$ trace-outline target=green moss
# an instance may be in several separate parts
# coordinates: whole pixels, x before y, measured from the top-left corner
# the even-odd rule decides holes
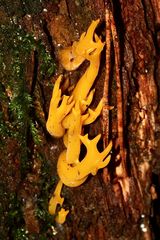
[[[2,80],[0,88],[0,96],[3,105],[7,98],[8,100],[8,108],[10,113],[10,122],[12,122],[12,127],[14,128],[14,132],[8,127],[10,134],[15,137],[21,141],[26,141],[25,137],[27,133],[29,127],[33,137],[33,139],[37,145],[40,141],[39,140],[38,133],[30,113],[33,108],[33,100],[31,95],[28,91],[25,77],[26,71],[26,65],[29,59],[31,52],[37,50],[41,62],[40,67],[40,75],[42,79],[44,75],[50,77],[53,73],[55,69],[55,65],[50,53],[46,51],[45,47],[40,40],[36,41],[32,35],[26,33],[16,25],[12,24],[7,26],[2,25],[0,29],[0,33],[1,41],[0,45],[3,47],[0,53],[0,76]],[[0,131],[7,133],[6,128],[7,127],[4,123],[3,112],[0,116],[1,121],[0,126]],[[9,100],[6,94],[8,88],[12,95]],[[7,57],[5,56],[7,51]]]
[[[40,187],[41,191],[38,197],[37,202],[36,216],[37,216],[40,222],[43,227],[42,229],[42,233],[48,233],[48,235],[51,231],[51,227],[53,226],[53,216],[50,215],[48,211],[48,203],[50,195],[50,194],[53,190],[53,187],[56,181],[56,180],[52,175],[51,171],[51,167],[44,157],[42,155],[38,157],[41,159],[42,166],[41,169],[41,176]]]
[[[21,17],[25,15],[26,14],[38,14],[42,11],[44,3],[48,1],[44,0],[22,0],[24,1],[18,0],[13,0],[15,1],[7,0],[1,0],[0,2],[0,6],[4,6],[3,7],[5,11],[8,15],[8,16],[12,16],[17,15],[15,16]]]
[[[20,160],[21,175],[23,180],[31,168],[32,164],[31,157],[32,151],[31,146],[36,145],[36,153],[38,157],[41,157],[42,130],[40,125],[35,120],[36,111],[34,101],[36,99],[35,92],[30,90],[26,77],[26,73],[28,64],[32,55],[36,52],[38,60],[38,72],[36,77],[36,81],[41,81],[52,76],[55,70],[55,65],[54,60],[44,44],[41,40],[36,40],[33,35],[24,31],[18,23],[20,14],[19,13],[18,17],[14,17],[13,21],[6,22],[5,24],[0,25],[0,108],[0,152],[3,152],[7,139],[14,139],[19,149],[18,156]],[[3,189],[3,195],[0,194],[0,198],[5,201],[0,206],[1,223],[3,232],[1,235],[3,239],[7,239],[9,233],[10,239],[23,239],[37,239],[37,237],[29,235],[24,228],[24,221],[21,209],[22,203],[17,197],[16,193],[9,192],[7,187],[4,184]],[[38,206],[36,212],[37,216],[44,225],[46,230],[50,228],[52,220],[48,213],[47,207],[48,203],[48,198],[50,187],[50,178],[48,177],[47,166],[45,170],[44,163],[46,160],[42,155],[42,172],[40,185],[39,188],[45,190],[40,193],[37,205]],[[16,8],[15,3],[7,5],[10,1],[3,1],[3,6],[9,15],[15,14]],[[40,8],[36,8],[36,1],[24,1],[27,6],[24,11],[28,11],[32,9],[33,4],[35,4],[34,10],[39,12],[41,8],[41,3]],[[9,155],[9,147],[5,147],[5,156]],[[44,237],[49,236],[50,231],[47,233],[43,233]],[[3,169],[3,162],[1,162],[0,169]],[[16,1],[19,5],[22,1]],[[5,200],[4,191],[6,194],[6,202]],[[0,175],[0,181],[3,180]]]
[[[2,184],[1,183],[0,190],[1,188],[0,194],[0,198],[3,199],[3,200],[0,205],[0,214],[1,222],[0,226],[1,239],[8,239],[9,235],[8,234],[8,230],[11,236],[15,236],[17,231],[21,226],[23,224],[24,224],[21,208],[21,203],[17,197],[16,193],[11,193],[7,194],[7,193],[5,190],[5,186]],[[20,239],[18,238],[12,238],[15,239]],[[26,238],[21,238],[24,239]],[[3,230],[2,228],[3,226]]]
[[[20,206],[21,206],[21,202],[20,201],[17,197],[16,193],[10,193],[9,198],[9,209],[7,217],[7,223],[10,227],[11,225],[13,229],[18,226],[21,225],[22,217],[22,212]]]
[[[29,240],[28,232],[22,227],[23,228],[17,228],[14,234],[13,239],[16,240]]]

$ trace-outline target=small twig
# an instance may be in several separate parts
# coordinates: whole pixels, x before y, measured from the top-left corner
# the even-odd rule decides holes
[[[110,17],[110,11],[108,7],[106,7],[105,13],[106,31],[106,71],[104,84],[103,95],[103,101],[104,105],[102,113],[102,117],[103,135],[103,142],[104,148],[106,147],[109,141],[109,113],[108,108],[109,102],[108,104],[109,86],[110,68],[111,62],[110,64],[111,59],[110,61],[111,55],[110,57],[111,45],[111,34]]]
[[[109,104],[108,100],[109,94],[109,81],[110,77],[111,59],[111,33],[110,14],[111,9],[110,11],[111,4],[110,6],[110,1],[106,0],[105,3],[105,14],[106,32],[106,65],[105,70],[106,68],[105,76],[103,92],[103,100],[104,106],[102,112],[102,119],[103,137],[103,142],[104,150],[107,145],[108,145],[109,139],[109,112],[108,108]],[[104,167],[103,172],[103,179],[105,183],[107,183],[109,179],[108,169]]]
[[[122,89],[120,73],[120,57],[119,42],[117,34],[117,32],[113,16],[112,12],[110,15],[111,25],[111,29],[113,42],[115,57],[115,66],[116,76],[117,92],[116,97],[117,95],[117,119],[118,137],[117,141],[120,148],[120,155],[121,161],[120,166],[115,170],[120,170],[116,172],[119,177],[125,177],[127,176],[126,167],[126,153],[124,147],[124,134],[123,127],[124,129],[123,120],[123,104]]]

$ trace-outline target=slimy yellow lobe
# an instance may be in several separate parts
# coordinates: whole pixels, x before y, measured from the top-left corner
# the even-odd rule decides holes
[[[62,75],[60,75],[57,80],[54,86],[54,87],[50,104],[49,111],[48,119],[46,125],[47,131],[53,136],[57,137],[61,137],[64,135],[65,131],[65,130],[62,125],[62,122],[65,117],[71,110],[74,105],[74,103],[73,98],[65,95],[64,94],[62,98],[61,95],[60,84],[62,77]],[[60,102],[61,100],[61,104]]]
[[[97,144],[100,139],[101,135],[99,135],[93,139],[91,140],[88,139],[88,135],[84,135],[86,136],[79,136],[80,140],[82,141],[85,146],[87,150],[87,152],[83,160],[79,161],[74,164],[69,164],[66,157],[67,151],[65,150],[61,153],[58,160],[57,169],[58,174],[62,182],[66,185],[70,187],[77,187],[81,185],[87,178],[89,174],[96,175],[96,174],[98,170],[107,166],[110,160],[111,155],[109,154],[111,150],[112,146],[112,142],[110,142],[106,149],[102,152],[99,152],[97,148]]]
[[[55,219],[57,223],[62,224],[65,222],[67,214],[69,213],[69,210],[64,210],[66,209],[62,208],[61,209],[58,213],[58,214]]]
[[[63,184],[61,180],[60,180],[57,185],[52,197],[51,198],[49,202],[49,206],[48,210],[51,215],[54,215],[56,212],[56,208],[58,204],[61,206],[62,206],[64,200],[65,199],[60,196],[60,195],[62,188]]]
[[[65,70],[72,71],[78,68],[86,60],[90,63],[83,75],[82,75],[73,89],[70,96],[62,95],[61,85],[62,75],[60,75],[55,83],[50,104],[48,118],[46,125],[48,132],[55,137],[63,137],[63,141],[66,148],[60,153],[57,164],[57,172],[60,179],[54,192],[54,193],[49,202],[49,213],[53,215],[57,213],[56,219],[57,223],[63,224],[69,211],[62,208],[58,213],[56,211],[58,203],[62,207],[64,199],[60,195],[63,184],[69,187],[77,187],[85,182],[89,174],[96,175],[98,170],[107,166],[110,160],[111,156],[110,152],[112,148],[112,142],[101,152],[99,152],[97,145],[101,137],[100,134],[91,140],[89,139],[88,134],[83,136],[84,125],[90,124],[96,120],[101,113],[103,106],[103,100],[100,101],[97,107],[93,110],[89,107],[94,97],[95,89],[92,89],[95,80],[98,74],[100,63],[100,58],[104,45],[104,44],[94,31],[99,23],[99,19],[92,22],[87,31],[82,34],[79,40],[73,43],[73,45],[61,50],[59,54],[60,61]],[[86,147],[86,153],[83,159],[80,159],[82,144]],[[67,82],[63,87],[64,88],[69,87]]]

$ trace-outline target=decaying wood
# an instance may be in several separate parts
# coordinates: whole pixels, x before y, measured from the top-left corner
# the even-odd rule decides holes
[[[64,74],[65,78],[69,77],[72,84],[83,74],[87,66],[86,62],[74,73],[66,73],[60,65],[58,52],[61,48],[71,45],[88,27],[93,19],[100,18],[100,24],[97,29],[97,33],[102,36],[102,40],[106,42],[105,50],[102,54],[100,71],[95,84],[96,91],[93,106],[103,97],[105,105],[100,119],[86,129],[92,137],[101,132],[104,140],[100,147],[106,146],[111,138],[114,143],[110,165],[95,176],[88,179],[82,186],[75,188],[69,188],[64,186],[62,194],[65,199],[64,205],[70,212],[66,222],[62,225],[53,223],[52,229],[53,237],[48,239],[106,240],[152,240],[160,238],[160,215],[160,208],[154,209],[160,205],[160,193],[158,189],[160,185],[160,165],[159,161],[160,153],[160,114],[159,110],[160,66],[159,50],[160,46],[160,0],[120,0],[116,1],[110,0],[75,0],[60,0],[58,1],[47,1],[45,9],[40,16],[44,22],[44,29],[30,16],[24,16],[23,25],[28,32],[33,32],[38,40],[42,31],[42,40],[54,57],[57,64],[57,71],[52,80],[53,84],[60,72]],[[46,133],[45,126],[52,89],[48,87],[50,83],[46,78],[42,84],[38,78],[38,68],[34,69],[36,58],[33,51],[30,57],[32,66],[26,66],[26,81],[29,92],[34,95],[34,105],[35,111],[41,119],[42,123],[40,128],[43,145],[41,150],[49,160],[53,176],[56,180],[56,165],[59,154],[63,148],[63,144],[60,140],[52,138]],[[21,199],[24,220],[26,228],[29,232],[40,235],[40,228],[41,224],[36,215],[37,198],[40,188],[42,163],[35,153],[37,146],[29,146],[31,151],[31,164],[30,171],[22,180],[18,171],[12,179],[9,190],[15,191],[18,187],[18,195]],[[13,170],[20,165],[16,143],[7,141],[6,148],[11,145],[10,150],[17,153],[9,156],[8,161],[14,161]],[[9,175],[9,166],[3,167],[2,175]],[[33,79],[33,74],[37,74],[35,83]],[[9,114],[4,106],[5,115]],[[113,110],[108,110],[110,106],[114,106]],[[7,176],[5,185],[9,185]],[[3,166],[7,165],[3,159]],[[8,88],[8,98],[10,93]]]

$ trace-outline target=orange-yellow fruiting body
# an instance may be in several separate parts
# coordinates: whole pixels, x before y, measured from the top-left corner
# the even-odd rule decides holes
[[[54,215],[56,212],[56,208],[58,204],[61,206],[62,206],[64,200],[65,199],[60,196],[60,195],[62,188],[63,184],[61,180],[60,180],[57,185],[52,197],[51,198],[49,202],[49,205],[48,210],[51,215]]]
[[[62,208],[61,209],[58,213],[55,219],[57,223],[62,224],[65,222],[67,214],[69,213],[69,210],[64,210],[66,209]]]
[[[100,134],[90,141],[87,134],[82,136],[84,125],[94,122],[100,114],[103,107],[103,101],[101,100],[95,110],[91,110],[89,107],[94,96],[95,89],[91,89],[99,71],[101,50],[103,50],[104,44],[94,31],[99,23],[99,19],[92,22],[87,31],[82,34],[79,41],[74,42],[73,45],[65,49],[61,50],[59,55],[62,66],[68,71],[72,71],[78,68],[85,60],[89,61],[89,65],[85,72],[78,81],[70,96],[62,95],[60,85],[62,76],[59,77],[56,82],[53,91],[52,98],[50,103],[49,114],[47,122],[47,130],[52,136],[59,137],[63,137],[64,142],[66,149],[59,155],[57,166],[57,170],[60,180],[52,197],[49,203],[49,212],[55,215],[57,204],[62,205],[64,199],[60,197],[60,192],[62,188],[62,183],[70,187],[76,187],[82,184],[87,178],[89,174],[96,175],[98,170],[105,167],[109,162],[111,157],[110,152],[112,148],[112,141],[101,153],[97,148],[97,144],[101,136]],[[68,213],[69,212],[62,208],[58,213],[56,220],[58,223],[63,224]],[[85,156],[81,161],[79,160],[82,142],[85,146],[87,151]]]

